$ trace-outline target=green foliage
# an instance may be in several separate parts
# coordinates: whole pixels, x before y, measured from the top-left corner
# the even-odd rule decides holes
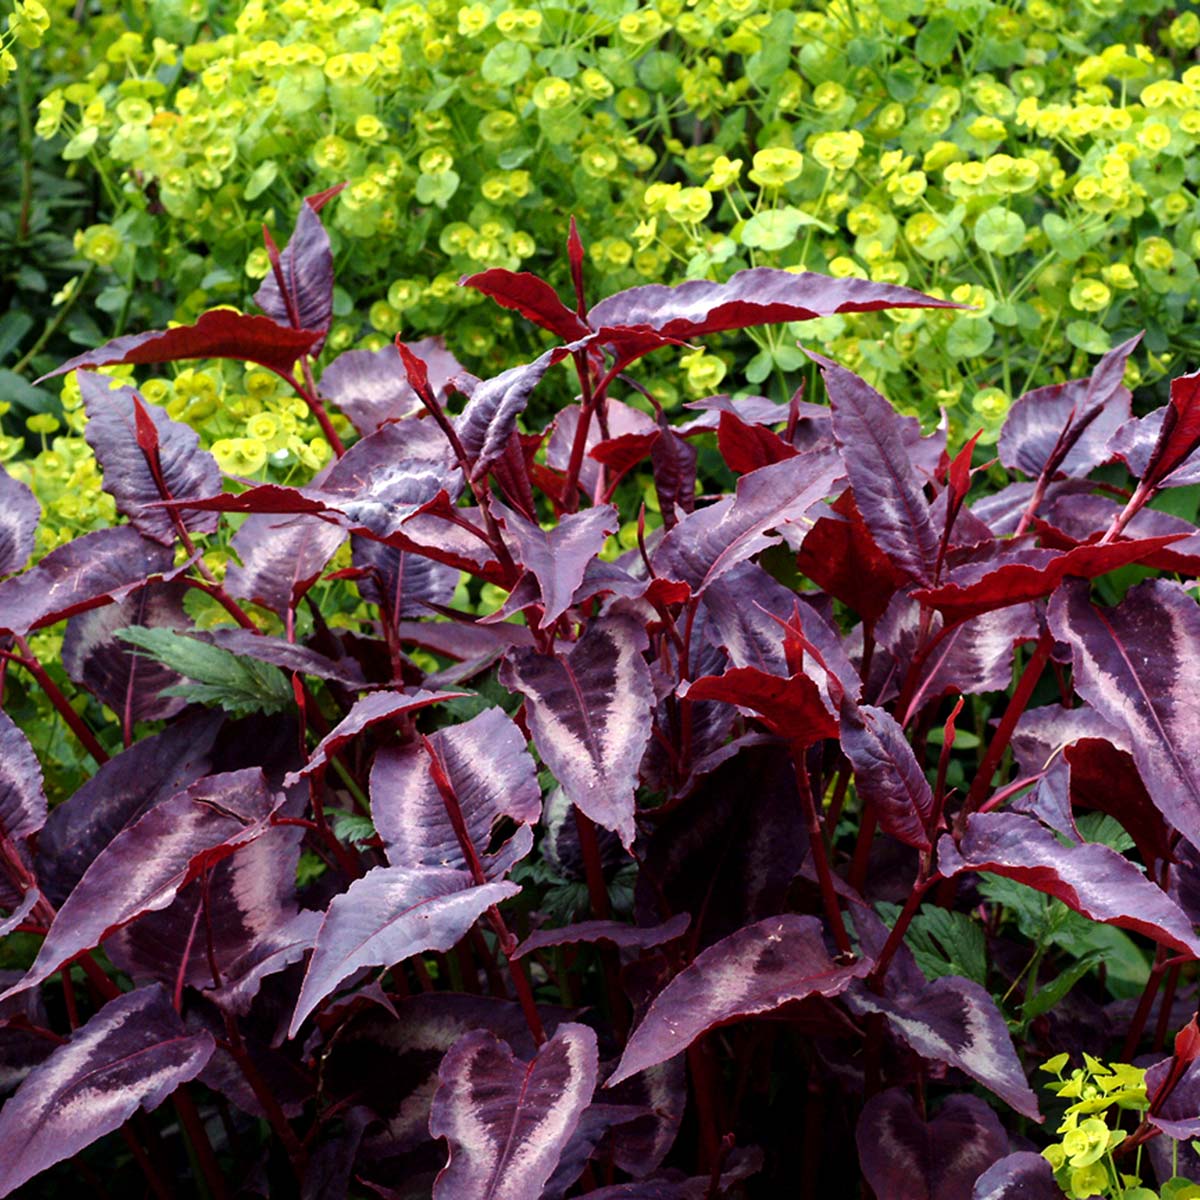
[[[146,655],[191,681],[163,689],[161,694],[181,696],[191,701],[220,707],[235,717],[256,712],[273,713],[286,711],[294,701],[292,690],[283,672],[278,668],[164,628],[132,626],[119,632],[118,636],[143,650]]]

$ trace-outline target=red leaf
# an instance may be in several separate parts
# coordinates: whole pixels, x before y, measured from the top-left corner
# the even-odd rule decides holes
[[[746,474],[763,466],[782,461],[795,456],[799,452],[777,434],[761,425],[748,424],[726,409],[720,413],[718,427],[718,449],[730,469],[739,474]]]
[[[1142,486],[1158,485],[1160,481],[1183,462],[1200,444],[1200,372],[1173,379],[1171,385],[1170,406],[1165,415],[1158,439],[1142,478]]]
[[[807,745],[823,739],[838,736],[838,722],[828,709],[814,680],[803,674],[783,678],[752,667],[732,668],[720,676],[707,676],[694,680],[678,690],[678,696],[691,700],[719,700],[752,710],[760,715],[769,728],[787,739]]]
[[[74,357],[41,378],[51,378],[79,368],[91,368],[114,364],[154,364],[193,359],[226,358],[259,364],[290,380],[292,368],[304,354],[312,353],[324,334],[318,330],[294,329],[280,324],[266,316],[250,316],[223,309],[205,312],[193,325],[118,337],[98,348]]]
[[[559,336],[565,342],[575,342],[591,333],[588,325],[577,315],[568,309],[551,286],[539,277],[527,272],[514,272],[501,268],[493,268],[483,272],[464,277],[459,281],[462,286],[471,287],[490,297],[503,307],[518,311],[529,320]]]

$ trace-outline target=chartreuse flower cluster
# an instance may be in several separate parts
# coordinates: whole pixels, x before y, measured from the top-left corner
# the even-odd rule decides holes
[[[259,226],[281,227],[302,194],[346,180],[330,212],[341,284],[330,350],[450,329],[453,349],[481,370],[505,365],[511,318],[473,310],[478,296],[455,285],[462,272],[553,262],[568,211],[580,216],[597,292],[642,282],[728,274],[752,263],[902,282],[971,303],[972,311],[829,319],[804,334],[930,422],[944,406],[956,427],[996,430],[1021,387],[1070,375],[1131,330],[1149,330],[1131,376],[1152,380],[1196,347],[1200,100],[1200,16],[1161,0],[1033,0],[1017,7],[992,0],[661,0],[654,4],[429,0],[373,6],[358,0],[158,0],[134,28],[117,9],[88,20],[89,67],[43,96],[37,127],[42,138],[59,138],[64,159],[99,172],[113,206],[107,221],[81,231],[78,250],[105,282],[101,306],[120,315],[154,295],[170,297],[181,319],[221,301],[242,305],[268,268]],[[804,361],[785,328],[716,353],[682,354],[689,392],[765,383],[783,390]]]
[[[1200,1200],[1200,1186],[1179,1176],[1166,1182],[1159,1192],[1144,1186],[1136,1170],[1141,1154],[1119,1161],[1113,1154],[1146,1114],[1149,1106],[1145,1083],[1145,1069],[1125,1063],[1104,1063],[1084,1053],[1084,1066],[1064,1073],[1070,1058],[1065,1052],[1045,1062],[1040,1069],[1055,1076],[1055,1082],[1046,1085],[1059,1097],[1069,1101],[1057,1131],[1061,1139],[1041,1152],[1054,1169],[1055,1178],[1065,1195],[1075,1200],[1088,1200],[1093,1197],[1122,1200]]]
[[[27,50],[33,50],[40,46],[51,23],[50,15],[40,0],[15,0],[12,10],[7,16],[4,28],[0,30],[0,87],[4,86],[19,65],[13,47],[21,47]]]

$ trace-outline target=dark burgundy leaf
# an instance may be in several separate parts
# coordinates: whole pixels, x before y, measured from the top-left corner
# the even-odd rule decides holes
[[[333,899],[322,923],[290,1024],[289,1036],[294,1036],[307,1017],[343,981],[365,966],[387,966],[428,950],[449,951],[487,909],[520,892],[518,885],[498,881],[475,887],[469,872],[438,868],[377,867],[353,882],[348,890]]]
[[[1187,1141],[1200,1136],[1200,1063],[1193,1061],[1184,1068],[1182,1074],[1161,1103],[1146,1118],[1151,1124],[1176,1141]],[[1153,1099],[1168,1080],[1177,1061],[1170,1056],[1147,1069],[1145,1080],[1147,1096]]]
[[[555,290],[541,278],[528,272],[514,272],[501,268],[493,268],[483,272],[464,277],[459,284],[479,290],[503,307],[517,311],[531,321],[555,334],[565,342],[574,342],[589,335],[589,327],[582,319],[564,305]]]
[[[556,1168],[540,1195],[539,1200],[562,1200],[578,1180],[593,1157],[601,1141],[618,1127],[639,1119],[646,1119],[654,1115],[644,1107],[636,1105],[597,1103],[588,1104],[582,1113],[578,1125],[562,1151]]]
[[[1067,747],[1083,739],[1105,739],[1124,750],[1129,750],[1127,736],[1107,721],[1092,707],[1082,704],[1072,708],[1055,705],[1048,705],[1026,710],[1020,718],[1011,741],[1012,750],[1023,774],[1032,775],[1040,772]]]
[[[380,722],[391,721],[436,703],[465,696],[463,692],[430,692],[419,690],[411,694],[395,691],[377,692],[358,700],[339,724],[325,736],[311,754],[306,765],[300,770],[288,776],[285,782],[289,786],[326,764],[330,756],[365,730]]]
[[[634,794],[641,757],[650,734],[650,714],[654,700],[649,670],[642,655],[648,641],[643,627],[626,616],[610,616],[592,622],[568,654],[544,655],[528,649],[511,651],[498,675],[504,687],[525,697],[530,729],[538,752],[576,806],[599,825],[617,832],[628,849],[634,839]]]
[[[599,442],[588,451],[589,456],[609,469],[607,480],[610,489],[630,470],[645,459],[661,436],[661,431],[656,428],[646,432],[620,434]]]
[[[178,980],[194,988],[215,988],[212,970],[214,963],[226,988],[232,989],[245,977],[251,964],[259,967],[270,957],[278,970],[287,965],[278,949],[295,944],[295,935],[307,928],[310,947],[321,917],[310,911],[296,928],[295,879],[303,830],[291,825],[274,826],[212,867],[205,877],[180,888],[169,906],[145,913],[104,940],[104,949],[115,964],[135,978],[158,980],[173,990]],[[300,958],[305,947],[296,949],[291,960]],[[250,971],[257,983],[265,973]],[[247,999],[244,986],[238,997]]]
[[[180,889],[228,855],[262,835],[283,797],[271,795],[261,770],[251,769],[212,776],[159,803],[122,831],[96,857],[58,911],[34,964],[14,992],[35,986],[81,952],[91,948],[142,913],[167,907]]]
[[[1150,454],[1141,482],[1143,487],[1157,485],[1187,460],[1200,444],[1200,372],[1172,379],[1170,391],[1170,406],[1165,413],[1158,440]]]
[[[188,589],[181,582],[151,584],[132,592],[116,603],[71,617],[62,642],[61,663],[72,680],[86,687],[125,722],[167,719],[182,710],[187,702],[181,697],[160,695],[163,690],[184,681],[178,673],[139,653],[116,636],[117,632],[133,625],[171,629],[181,633],[191,629],[192,623],[184,610],[183,598]]]
[[[232,596],[261,604],[281,614],[297,603],[318,578],[345,538],[346,532],[334,524],[310,515],[283,516],[266,513],[251,513],[240,527],[230,543],[241,562],[229,564],[224,583]]]
[[[726,283],[692,280],[676,286],[647,285],[620,292],[597,303],[587,316],[591,326],[647,326],[664,336],[686,340],[711,333],[766,324],[806,320],[829,315],[911,307],[960,307],[951,302],[938,300],[906,288],[853,278],[837,279],[812,273],[796,273],[774,268],[755,268],[735,273]]]
[[[893,1033],[923,1058],[957,1068],[988,1088],[1022,1115],[1041,1121],[1036,1098],[1028,1085],[1006,1023],[993,998],[982,986],[959,976],[945,976],[924,985],[919,991],[879,996],[865,987],[847,994],[845,1002],[854,1013],[883,1013]]]
[[[116,526],[85,534],[51,552],[27,571],[0,584],[0,630],[22,635],[72,615],[115,601],[146,583],[150,577],[169,573],[175,560],[171,548],[143,537],[132,526]]]
[[[690,513],[694,511],[697,473],[697,450],[671,428],[664,417],[660,416],[659,425],[661,435],[652,447],[651,460],[656,492],[666,529],[671,529],[679,517],[679,513]]]
[[[444,622],[403,621],[397,631],[402,643],[411,643],[440,655],[460,661],[487,658],[492,661],[513,646],[525,647],[533,644],[532,634],[526,627],[510,624],[484,625],[460,619]]]
[[[976,1182],[971,1200],[1062,1200],[1063,1193],[1056,1183],[1049,1161],[1040,1154],[1030,1151],[1021,1151],[1004,1157],[983,1173]]]
[[[452,1046],[439,1068],[439,1082],[430,1113],[429,1132],[449,1141],[450,1156],[434,1187],[434,1200],[538,1200],[593,1094],[597,1073],[596,1033],[584,1025],[565,1024],[528,1064],[513,1057],[509,1047],[485,1030],[469,1033]]]
[[[533,846],[527,826],[536,824],[541,815],[541,795],[535,765],[519,727],[500,708],[490,708],[467,722],[439,730],[426,739],[459,803],[466,835],[477,852],[487,879],[499,878]],[[372,816],[392,865],[405,867],[438,866],[467,870],[470,866],[441,793],[432,775],[429,750],[422,744],[382,748],[375,757],[370,782]],[[488,852],[496,824],[506,818],[517,823],[521,830],[493,853]]]
[[[1125,462],[1131,474],[1137,478],[1144,476],[1152,453],[1159,439],[1170,406],[1165,406],[1152,411],[1142,418],[1133,417],[1113,435],[1110,445],[1113,454]],[[1170,488],[1200,483],[1200,456],[1193,452],[1168,474],[1156,481],[1156,487]]]
[[[513,1047],[519,1056],[530,1059],[537,1050],[520,1007],[515,1001],[451,992],[416,994],[395,1003],[395,1015],[376,1006],[362,1010],[339,1027],[336,1040],[330,1043],[323,1076],[327,1092],[334,1098],[350,1098],[369,1105],[386,1124],[385,1135],[389,1149],[402,1151],[429,1145],[428,1115],[441,1060],[456,1041],[473,1030],[487,1030]],[[564,1009],[539,1004],[539,1013],[547,1034],[552,1034],[559,1023],[573,1015]]]
[[[199,437],[191,427],[171,419],[161,407],[144,402],[132,388],[120,387],[110,391],[108,378],[84,371],[78,378],[88,420],[83,433],[103,471],[105,489],[115,498],[117,508],[142,535],[172,547],[179,536],[170,510],[157,506],[163,498],[196,499],[221,491],[221,471],[211,454],[200,448]],[[135,420],[135,406],[140,403],[155,428],[157,472],[167,496],[159,489],[155,471],[139,443]],[[190,532],[211,533],[217,529],[217,514],[181,511],[177,517]]]
[[[1178,538],[1171,536],[1080,546],[1066,552],[1037,548],[999,551],[993,558],[956,567],[944,575],[941,585],[916,591],[914,595],[920,602],[939,611],[948,622],[954,622],[1010,605],[1041,598],[1051,594],[1070,576],[1092,578],[1151,557]]]
[[[620,524],[619,513],[610,505],[598,505],[579,513],[566,513],[553,528],[547,530],[493,501],[493,508],[505,529],[510,550],[516,562],[537,579],[544,611],[539,625],[548,629],[570,606],[588,565],[599,553],[609,535],[616,532]]]
[[[355,566],[368,572],[357,580],[358,589],[364,600],[379,607],[393,626],[398,627],[403,618],[430,616],[432,606],[449,605],[459,579],[459,571],[426,557],[365,538],[355,537],[352,541],[352,560]]]
[[[728,467],[737,474],[747,474],[763,466],[783,461],[796,455],[798,451],[781,437],[760,425],[747,423],[729,411],[722,411],[719,416],[718,431],[718,448]]]
[[[291,916],[268,925],[260,919],[253,939],[222,971],[222,986],[208,988],[208,996],[223,1009],[235,1014],[246,1015],[266,978],[301,960],[314,946],[324,914],[307,909],[300,909]],[[237,862],[239,855],[231,861]]]
[[[1193,844],[1200,844],[1200,768],[1194,750],[1200,729],[1200,715],[1194,701],[1195,686],[1189,670],[1200,650],[1200,613],[1193,598],[1179,585],[1163,580],[1151,580],[1131,588],[1122,604],[1110,610],[1092,607],[1085,584],[1066,586],[1050,604],[1050,621],[1055,637],[1071,646],[1076,689],[1106,721],[1124,733],[1147,789],[1164,816]]]
[[[946,877],[965,871],[985,871],[1011,879],[1048,894],[1092,920],[1134,931],[1174,950],[1200,957],[1200,942],[1182,909],[1127,859],[1099,842],[1064,847],[1055,835],[1032,818],[1011,812],[972,813],[957,847],[948,835],[938,842],[938,868]]]
[[[651,417],[623,402],[611,398],[606,401],[603,429],[599,419],[594,417],[589,423],[585,443],[585,455],[579,470],[579,486],[589,496],[596,494],[600,482],[599,457],[593,457],[593,452],[607,445],[606,439],[629,446],[645,445],[652,449],[659,437],[665,436]],[[577,403],[561,408],[556,414],[546,452],[546,465],[565,475],[568,469],[582,409]]]
[[[651,558],[657,574],[688,584],[696,594],[728,570],[780,540],[778,531],[788,524],[804,524],[811,509],[827,495],[842,471],[841,460],[831,451],[814,451],[758,470],[739,478],[735,495],[686,516],[662,540]]]
[[[772,730],[787,739],[807,745],[823,739],[838,736],[838,720],[830,711],[815,681],[806,674],[798,674],[783,678],[749,666],[729,670],[720,676],[705,676],[681,686],[676,694],[689,700],[720,700],[757,713]]]
[[[1037,479],[1049,465],[1051,472],[1081,477],[1112,457],[1109,441],[1120,426],[1129,419],[1131,394],[1122,381],[1126,362],[1142,338],[1140,333],[1105,354],[1090,377],[1047,386],[1024,394],[1011,406],[998,441],[999,458],[1004,465]]]
[[[333,315],[333,256],[329,237],[314,207],[307,202],[300,207],[292,234],[273,269],[264,279],[254,297],[255,303],[270,317],[282,325],[290,325],[296,329],[327,334]],[[319,355],[324,341],[323,337],[313,344],[310,354]]]
[[[292,329],[263,316],[249,316],[225,309],[214,309],[201,315],[195,323],[166,330],[123,335],[98,348],[74,357],[41,378],[51,378],[75,369],[118,364],[154,364],[193,359],[226,358],[259,364],[290,380],[292,367],[324,337],[321,331]]]
[[[648,840],[636,892],[638,922],[646,926],[660,922],[663,899],[673,912],[693,912],[698,946],[709,945],[744,925],[783,911],[788,889],[808,849],[794,767],[787,749],[777,744],[747,746],[704,778],[688,801],[658,823]]]
[[[892,1088],[869,1099],[858,1120],[856,1139],[863,1174],[876,1195],[891,1200],[970,1200],[974,1183],[981,1173],[1006,1154],[1009,1139],[992,1108],[975,1096],[952,1095],[927,1125],[904,1088]]]
[[[939,538],[930,518],[929,508],[903,439],[899,417],[890,403],[858,376],[822,356],[811,354],[821,369],[832,407],[833,429],[852,486],[857,507],[876,544],[899,569],[913,579],[932,583],[937,563]]]
[[[529,935],[518,947],[512,957],[518,958],[548,946],[578,943],[606,942],[622,949],[641,949],[652,948],[681,937],[686,932],[690,922],[689,914],[679,913],[660,925],[644,927],[612,921],[584,921],[560,928],[539,930]]]
[[[0,464],[0,577],[23,569],[33,551],[36,529],[41,516],[41,507],[29,488],[11,475]]]
[[[4,711],[0,708],[0,843],[20,841],[41,830],[47,819],[47,802],[44,792],[41,766],[26,736]]]
[[[115,1131],[139,1109],[153,1110],[179,1086],[198,1075],[215,1049],[209,1033],[188,1033],[163,988],[152,987],[125,994],[110,1002],[30,1073],[0,1113],[0,1196],[6,1196],[48,1167],[75,1154],[109,1132]]]
[[[821,922],[814,917],[786,915],[749,924],[704,951],[658,994],[640,1025],[633,1031],[621,1059],[606,1087],[677,1055],[708,1030],[722,1024],[771,1011],[791,1001],[812,995],[836,996],[869,971],[870,963],[863,959],[847,966],[836,966],[825,949]]]
[[[175,795],[212,771],[213,747],[224,718],[220,712],[206,712],[184,715],[161,733],[139,741],[109,761],[69,799],[52,810],[38,838],[38,878],[53,904],[61,906],[91,863],[122,829],[133,822],[152,806]]]
[[[680,1055],[658,1066],[649,1068],[610,1090],[613,1101],[645,1106],[651,1114],[623,1124],[614,1130],[608,1141],[616,1165],[636,1178],[644,1177],[657,1170],[675,1142],[685,1113],[687,1098],[685,1059]]]
[[[899,724],[886,710],[868,705],[856,706],[848,702],[841,710],[841,745],[854,770],[856,788],[860,797],[874,808],[881,830],[906,844],[922,851],[930,849],[929,824],[933,814],[932,790]]]
[[[517,427],[517,418],[524,409],[533,390],[550,367],[561,360],[567,351],[560,347],[546,352],[532,362],[514,367],[478,384],[474,389],[470,400],[455,422],[455,428],[470,462],[473,480],[484,477],[495,460],[502,456],[510,435]]]
[[[804,538],[797,559],[797,569],[829,594],[849,606],[868,624],[873,624],[883,614],[895,592],[905,584],[906,576],[876,544],[855,502],[853,492],[848,489],[829,507],[837,516],[820,516]]]
[[[319,386],[322,396],[336,404],[363,436],[373,433],[386,422],[408,417],[420,410],[421,404],[410,384],[396,345],[389,344],[376,351],[356,350],[344,352],[323,371]],[[432,391],[440,401],[447,397],[451,379],[474,379],[445,346],[441,337],[429,337],[405,345],[408,352],[425,364]]]
[[[0,918],[0,938],[4,938],[28,918],[43,897],[36,886],[32,886],[25,892],[24,896],[8,915]]]

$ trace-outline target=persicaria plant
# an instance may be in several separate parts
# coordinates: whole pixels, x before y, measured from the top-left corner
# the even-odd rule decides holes
[[[586,301],[583,248],[571,232],[572,306],[535,276],[492,269],[463,281],[555,335],[542,357],[487,380],[470,377],[435,341],[348,353],[313,371],[332,316],[333,267],[314,196],[256,298],[265,316],[212,310],[190,326],[123,337],[74,359],[104,485],[128,522],[80,537],[27,568],[39,509],[27,488],[3,473],[0,610],[4,675],[40,684],[97,767],[87,784],[50,809],[35,749],[14,720],[0,714],[0,911],[6,958],[0,1016],[0,1196],[47,1172],[93,1179],[102,1138],[110,1173],[140,1173],[146,1195],[173,1196],[190,1173],[212,1195],[671,1200],[852,1194],[854,1171],[879,1198],[1105,1195],[1188,1172],[1200,1116],[1193,1010],[1200,909],[1200,768],[1197,764],[1200,534],[1175,499],[1200,480],[1200,375],[1175,379],[1167,407],[1136,417],[1122,376],[1136,337],[1106,354],[1092,376],[1034,390],[1015,402],[990,465],[928,434],[852,373],[810,349],[829,401],[714,395],[672,419],[628,372],[645,354],[744,326],[944,303],[898,286],[765,269]],[[223,482],[192,430],[94,368],[206,358],[258,363],[292,385],[325,428],[337,459],[306,486]],[[1123,1136],[1077,1104],[1081,1087],[1111,1078],[1132,1095],[1141,1052],[1154,1064]],[[579,396],[544,428],[522,427],[529,395],[558,362],[574,369]],[[31,635],[65,620],[62,666],[80,692],[69,698],[30,646]],[[365,619],[334,624],[318,598],[358,593]],[[1064,1084],[1043,1113],[1029,1080],[1047,1058]],[[231,535],[237,562],[218,578],[204,552]],[[327,406],[349,417],[360,437],[344,448]]]

